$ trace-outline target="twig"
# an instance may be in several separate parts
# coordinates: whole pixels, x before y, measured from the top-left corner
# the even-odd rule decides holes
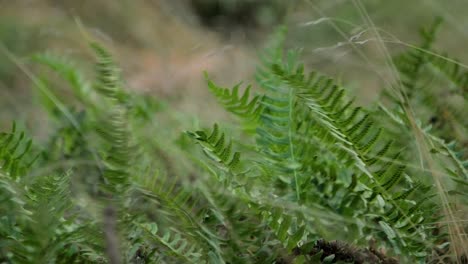
[[[122,264],[119,252],[118,237],[116,231],[116,212],[113,207],[109,205],[104,211],[104,229],[106,245],[106,253],[108,257],[110,264]]]

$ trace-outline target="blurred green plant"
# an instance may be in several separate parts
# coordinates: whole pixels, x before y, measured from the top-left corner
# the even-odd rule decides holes
[[[34,45],[37,45],[37,43],[33,41],[34,35],[28,28],[20,23],[16,20],[12,18],[6,17],[2,17],[0,20],[0,43],[13,53],[21,56],[25,55],[33,50]],[[4,85],[8,88],[13,89],[9,87],[12,83],[16,72],[15,66],[10,63],[7,59],[0,59],[0,79]]]
[[[445,143],[441,136],[453,139],[454,135],[436,127],[429,131],[425,121],[413,120],[414,116],[405,111],[409,105],[418,110],[426,105],[417,101],[418,95],[407,95],[431,73],[419,74],[420,62],[436,67],[458,87],[465,83],[459,70],[453,70],[455,62],[433,52],[425,45],[401,57],[404,63],[397,63],[404,85],[386,106],[374,109],[355,107],[353,99],[347,98],[346,89],[334,79],[314,71],[307,73],[299,61],[300,51],[284,51],[285,30],[280,30],[264,53],[255,78],[262,92],[257,94],[249,85],[246,89],[239,84],[230,89],[219,86],[206,75],[209,89],[225,109],[238,117],[243,127],[227,130],[216,122],[211,129],[200,129],[174,136],[163,119],[175,113],[153,98],[127,90],[110,53],[95,41],[89,44],[96,57],[95,80],[89,80],[69,59],[48,53],[35,55],[33,60],[50,70],[35,82],[42,94],[42,102],[53,122],[52,132],[45,145],[35,145],[14,127],[10,132],[0,134],[0,262],[11,263],[318,263],[399,263],[429,263],[462,261],[466,254],[462,249],[466,225],[456,217],[458,199],[466,202],[468,181],[467,164],[453,145]],[[427,155],[445,171],[432,170],[428,159],[422,168],[413,166],[418,160],[408,149],[417,131],[431,147]],[[55,89],[48,80],[57,74],[70,86],[76,102],[64,105],[54,94]],[[438,173],[442,180],[426,178],[428,173]],[[433,29],[423,31],[423,36],[430,36]],[[453,88],[463,95],[464,89]],[[431,92],[421,88],[418,93]]]

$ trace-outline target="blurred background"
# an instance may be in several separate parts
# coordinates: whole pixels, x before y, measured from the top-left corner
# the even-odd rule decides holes
[[[202,119],[212,120],[218,113],[215,99],[208,94],[202,71],[207,71],[216,82],[229,88],[240,81],[251,82],[259,55],[267,40],[279,25],[286,25],[288,29],[287,47],[303,49],[305,63],[309,68],[338,76],[351,89],[357,90],[359,103],[371,104],[381,89],[388,85],[389,68],[385,64],[385,57],[406,48],[408,44],[417,45],[419,40],[418,29],[431,24],[436,16],[443,17],[444,23],[436,45],[464,62],[468,61],[468,54],[464,43],[468,43],[468,0],[394,0],[390,1],[372,0],[166,0],[0,0],[0,41],[3,48],[0,53],[0,128],[10,127],[12,120],[23,120],[25,125],[37,134],[42,132],[41,112],[28,71],[35,75],[41,73],[29,58],[37,52],[50,52],[68,57],[92,77],[93,57],[87,46],[87,41],[78,25],[82,24],[87,32],[100,41],[113,53],[123,72],[127,88],[156,97],[176,111]],[[67,88],[57,85],[55,92],[64,99],[67,95]],[[387,50],[383,51],[377,43],[383,41]]]

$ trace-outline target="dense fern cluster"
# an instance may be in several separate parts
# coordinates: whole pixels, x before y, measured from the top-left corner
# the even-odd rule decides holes
[[[228,130],[217,122],[209,129],[201,129],[173,136],[162,121],[171,111],[163,111],[157,99],[128,92],[108,51],[95,42],[90,43],[97,59],[95,81],[89,81],[68,59],[47,53],[34,56],[33,60],[48,69],[38,79],[43,102],[51,118],[52,133],[47,142],[34,144],[14,126],[11,132],[0,134],[0,259],[2,263],[351,263],[432,263],[462,259],[464,253],[454,236],[464,237],[463,225],[456,230],[445,220],[447,211],[460,211],[467,198],[468,164],[453,143],[446,143],[446,139],[464,140],[440,127],[428,129],[428,119],[414,122],[404,110],[411,105],[423,115],[429,112],[424,108],[433,91],[422,88],[428,76],[441,76],[466,103],[466,76],[455,61],[444,60],[431,47],[436,29],[423,30],[424,43],[420,49],[412,50],[395,59],[403,85],[399,90],[401,97],[389,97],[387,104],[374,109],[358,106],[347,96],[345,87],[332,78],[314,71],[308,73],[299,61],[300,52],[283,50],[285,31],[280,31],[264,54],[256,75],[258,87],[237,85],[230,89],[219,86],[206,75],[209,89],[224,108],[239,119],[241,130]],[[430,148],[429,155],[444,169],[442,181],[451,200],[439,200],[438,190],[425,169],[414,166],[417,162],[408,146],[414,124]],[[48,75],[52,72],[63,78],[72,89],[75,101],[68,106],[58,101]],[[461,109],[446,110],[458,117]],[[457,119],[456,124],[466,130],[466,124]],[[407,134],[396,138],[395,133]]]

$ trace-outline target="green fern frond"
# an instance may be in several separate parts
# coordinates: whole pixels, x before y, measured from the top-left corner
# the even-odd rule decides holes
[[[188,135],[197,141],[201,145],[204,152],[207,156],[221,166],[224,170],[229,171],[235,171],[238,167],[240,160],[240,153],[235,151],[232,155],[232,140],[226,146],[225,138],[225,134],[219,131],[219,126],[215,123],[211,132],[208,137],[205,131],[187,132]]]
[[[14,179],[25,175],[34,162],[39,156],[38,155],[34,158],[30,157],[30,152],[32,145],[32,140],[26,140],[24,131],[18,134],[16,130],[16,125],[17,124],[13,123],[12,130],[8,133],[4,132],[0,133],[0,169],[6,173]],[[31,159],[28,161],[24,160],[27,158]]]
[[[97,54],[97,63],[96,67],[97,73],[97,82],[96,89],[110,102],[106,109],[102,109],[104,113],[100,113],[99,124],[96,124],[96,130],[106,144],[110,146],[106,151],[103,158],[105,167],[104,176],[109,183],[105,186],[113,193],[117,193],[126,189],[129,184],[129,172],[136,150],[131,138],[131,132],[129,131],[128,116],[128,110],[124,104],[125,100],[123,98],[124,93],[120,85],[120,79],[119,70],[113,62],[111,55],[102,47],[96,43],[91,43],[91,46]]]
[[[339,142],[348,150],[354,152],[356,157],[361,160],[360,162],[370,167],[370,161],[377,162],[377,159],[381,160],[385,159],[383,156],[388,150],[390,146],[388,143],[383,146],[381,150],[377,151],[375,135],[381,135],[381,128],[375,128],[372,120],[370,120],[370,114],[366,113],[360,113],[362,108],[358,107],[343,112],[342,111],[343,105],[347,108],[349,103],[340,98],[344,97],[340,91],[339,94],[340,100],[334,103],[335,107],[332,109],[326,107],[333,97],[335,93],[334,91],[344,90],[329,82],[325,83],[325,93],[319,78],[314,81],[306,83],[300,81],[306,78],[303,76],[298,78],[298,73],[291,75],[287,74],[278,64],[273,71],[287,83],[292,86],[291,89],[301,89],[300,97],[303,98],[305,104],[311,110],[317,124],[326,129],[331,137],[332,142]],[[389,162],[386,164],[395,164],[396,157],[388,158]],[[338,110],[343,113],[338,118],[334,118]],[[372,169],[368,168],[364,172],[369,174]],[[378,174],[383,175],[389,168]],[[367,136],[370,134],[374,134],[374,136]],[[373,177],[375,180],[380,177]]]
[[[459,94],[465,98],[465,100],[468,100],[468,71],[461,68],[459,63],[455,60],[448,57],[447,55],[431,54],[427,59],[430,67],[437,73],[441,74],[452,84],[454,92]]]
[[[245,188],[236,188],[233,192],[246,200],[241,203],[248,203],[249,207],[258,208],[259,213],[262,215],[264,220],[276,237],[282,244],[289,251],[298,246],[298,243],[307,237],[307,226],[304,222],[303,217],[299,214],[292,216],[291,212],[286,212],[286,209],[281,206],[272,206],[261,203],[258,202],[258,199],[251,196]],[[194,133],[188,132],[190,136],[198,141],[210,158],[217,162],[222,163],[222,160],[219,158],[221,149],[216,149],[216,145],[219,144],[219,139],[224,140],[224,133],[220,133],[217,125],[215,124],[209,136],[203,131],[198,131]],[[224,163],[223,166],[217,166],[224,171],[230,165],[239,161],[239,152],[236,152],[230,160],[229,165]],[[219,157],[213,157],[213,152],[217,152]],[[281,212],[276,214],[270,214],[270,212]],[[226,148],[222,151],[225,152]]]
[[[363,107],[356,107],[353,99],[348,99],[344,88],[334,79],[316,72],[307,73],[303,64],[298,62],[299,51],[283,52],[285,31],[280,31],[269,49],[265,51],[255,77],[260,89],[255,95],[251,86],[243,87],[240,83],[232,88],[220,87],[205,75],[210,90],[224,108],[241,119],[255,135],[250,138],[244,133],[240,140],[232,140],[230,134],[215,123],[211,129],[186,133],[177,140],[177,145],[186,151],[193,164],[186,162],[180,152],[174,149],[166,127],[173,125],[170,116],[168,123],[150,122],[156,108],[146,107],[148,101],[124,89],[119,70],[108,51],[94,41],[90,46],[96,54],[96,81],[90,88],[77,69],[65,59],[46,54],[36,56],[35,60],[49,68],[68,81],[87,108],[75,112],[80,129],[68,123],[57,132],[51,142],[53,151],[40,160],[43,170],[32,170],[29,161],[36,147],[14,128],[12,132],[0,135],[0,238],[0,262],[25,263],[107,263],[110,256],[106,256],[107,234],[114,232],[118,235],[119,254],[128,263],[304,263],[308,261],[330,263],[342,260],[316,245],[339,245],[324,240],[337,239],[362,247],[374,239],[391,254],[401,255],[401,262],[423,262],[435,247],[447,245],[447,236],[440,212],[444,211],[433,202],[433,187],[419,180],[426,171],[411,166],[414,160],[407,149],[408,141],[398,135],[391,140],[384,109],[371,111]],[[402,56],[399,63],[404,92],[415,92],[407,98],[415,101],[426,92],[421,89],[427,69],[433,67],[454,86],[462,87],[466,81],[462,70],[456,66],[446,65],[431,55],[436,25],[422,32],[423,45]],[[423,131],[422,137],[447,173],[454,181],[448,194],[466,195],[468,165],[458,147],[441,139],[444,133],[433,136],[428,129],[417,128]],[[102,219],[102,206],[116,207],[115,230],[105,229],[108,214]],[[403,111],[396,116],[399,128],[411,131]],[[192,139],[207,157],[199,159],[200,151],[195,152],[187,139]],[[148,128],[154,125],[157,129],[156,139]],[[72,174],[67,170],[71,163],[77,173]],[[166,148],[170,150],[170,157],[164,157]],[[93,165],[80,166],[82,161]]]
[[[222,247],[222,254],[226,260],[230,258],[234,262],[245,263],[258,262],[257,254],[263,250],[269,250],[274,246],[264,243],[269,236],[269,232],[265,232],[265,228],[261,222],[261,218],[259,218],[256,211],[249,210],[249,203],[241,197],[233,194],[226,193],[224,187],[220,185],[215,188],[216,192],[206,190],[204,196],[210,206],[206,208],[205,215],[203,221],[205,225],[217,229],[221,226],[227,232],[222,237],[220,243]],[[249,247],[251,251],[245,251],[241,249]]]
[[[25,208],[26,200],[11,178],[0,172],[0,201],[1,205],[0,210],[1,217],[0,218],[0,235],[2,238],[0,241],[0,258],[4,261],[10,261],[14,260],[21,261],[26,261],[26,257],[25,248],[22,242],[24,239],[21,228],[18,226],[24,226],[30,224],[32,220],[31,215],[32,213]]]
[[[427,52],[431,50],[435,40],[436,33],[442,22],[441,17],[435,19],[432,25],[425,29],[421,29],[421,34],[422,42],[418,48],[411,51],[402,55],[394,60],[397,67],[402,74],[403,78],[402,83],[408,88],[407,92],[409,97],[411,97],[413,93],[412,89],[416,89],[417,80],[421,71],[423,66],[427,63],[429,56]]]
[[[205,71],[205,78],[208,83],[208,87],[211,92],[218,100],[222,104],[226,110],[240,117],[248,122],[257,120],[262,110],[262,107],[260,103],[262,100],[260,96],[256,95],[250,99],[251,86],[246,87],[242,95],[239,94],[239,90],[240,84],[236,85],[232,89],[224,88],[218,86],[209,78],[207,73]]]
[[[282,60],[282,50],[270,51],[278,56],[264,61],[262,66],[257,70],[256,79],[260,86],[265,89],[265,95],[262,100],[263,110],[260,116],[260,121],[257,127],[257,144],[260,150],[269,157],[269,164],[265,166],[274,166],[276,173],[275,177],[292,182],[296,193],[296,199],[300,201],[302,192],[301,187],[304,180],[299,170],[304,164],[297,155],[297,151],[295,141],[295,136],[297,127],[296,120],[297,101],[296,90],[288,88],[277,75],[271,74],[270,69],[275,68],[277,63]],[[291,73],[298,72],[296,76],[300,76],[300,72],[304,69],[301,65],[296,67],[295,62],[299,53],[296,51],[291,51],[286,54],[286,65],[287,71]],[[277,45],[276,49],[280,49]]]
[[[261,65],[269,65],[282,62],[283,56],[284,46],[286,38],[287,32],[287,28],[284,26],[280,26],[282,27],[277,28],[273,36],[270,38],[264,51],[260,56]],[[258,72],[261,69],[257,69]]]
[[[410,196],[410,195],[423,186],[422,182],[417,182],[414,186],[403,192],[399,195],[396,195],[394,198],[394,200],[404,200]]]
[[[334,149],[336,145],[340,146],[336,155],[345,157],[339,153],[344,153],[354,160],[354,166],[368,176],[371,184],[365,180],[361,180],[361,184],[369,184],[368,187],[373,190],[373,194],[368,198],[369,203],[380,194],[393,210],[404,210],[394,200],[394,194],[388,191],[395,187],[403,178],[405,166],[399,166],[398,155],[393,157],[386,157],[385,153],[390,149],[390,143],[383,144],[377,141],[373,135],[381,135],[381,129],[375,127],[369,113],[365,113],[359,108],[351,109],[343,98],[342,89],[330,82],[322,82],[323,78],[317,78],[317,74],[310,74],[310,78],[303,77],[301,67],[296,73],[291,74],[285,69],[278,65],[271,70],[293,89],[300,89],[299,96],[311,112],[316,132],[313,136],[317,137],[325,143],[330,144],[330,149]],[[422,242],[411,238],[404,238],[406,242],[399,240],[399,248],[404,248],[407,242],[419,244]],[[337,111],[341,111],[341,115],[336,118]],[[348,110],[342,112],[343,106]],[[312,78],[316,80],[304,82]],[[391,242],[394,238],[387,237]],[[332,104],[335,108],[329,108]],[[402,229],[397,232],[404,232]]]
[[[96,90],[106,97],[118,101],[122,102],[123,98],[123,93],[121,90],[121,83],[120,72],[113,61],[112,55],[104,48],[100,44],[93,42],[89,44],[97,56],[96,69],[97,75]]]
[[[299,242],[307,239],[306,225],[301,222],[300,218],[294,217],[290,215],[284,213],[284,211],[279,208],[271,208],[271,210],[265,210],[264,212],[265,216],[264,220],[269,224],[269,226],[274,232],[279,241],[281,241],[287,250],[291,251],[294,248],[298,246]]]
[[[277,33],[266,50],[262,58],[262,64],[257,70],[256,79],[259,84],[266,92],[261,103],[264,109],[260,115],[260,122],[256,129],[257,133],[257,143],[261,151],[267,155],[272,164],[281,175],[276,175],[279,177],[291,178],[295,183],[296,195],[300,201],[300,188],[299,177],[297,169],[301,166],[299,161],[295,158],[294,139],[294,135],[296,126],[295,121],[295,108],[296,102],[295,91],[290,89],[283,85],[280,79],[270,73],[270,68],[283,60],[283,51],[282,47],[284,43],[285,31],[282,27]],[[288,66],[295,67],[294,63],[299,53],[291,51],[287,55]],[[296,69],[288,69],[292,72]]]
[[[182,237],[180,233],[179,233],[174,230],[166,230],[161,237],[158,233],[158,226],[154,223],[149,223],[145,224],[141,224],[141,228],[146,231],[149,236],[156,242],[167,249],[170,253],[166,255],[173,255],[177,258],[187,263],[207,263],[202,259],[206,254],[203,253],[202,249],[198,249],[193,245]],[[158,249],[156,248],[152,254],[157,254]]]
[[[58,56],[50,53],[40,53],[33,56],[33,61],[38,63],[47,67],[58,74],[61,78],[67,81],[78,99],[83,103],[87,103],[89,101],[89,97],[91,90],[91,86],[85,78],[73,63],[69,59],[62,56]]]
[[[69,242],[66,227],[74,217],[71,211],[72,205],[70,198],[70,178],[71,172],[60,175],[56,175],[44,176],[37,180],[29,189],[27,193],[28,200],[28,208],[33,214],[34,224],[24,228],[24,233],[25,237],[23,242],[26,247],[34,248],[35,251],[30,250],[28,253],[32,261],[35,259],[41,259],[45,262],[60,251]],[[46,254],[44,253],[47,248],[49,249]]]
[[[297,52],[288,52],[284,61],[281,50],[270,51],[272,57],[264,59],[256,75],[257,81],[265,91],[260,102],[262,109],[256,127],[256,140],[260,157],[266,161],[257,163],[269,180],[278,178],[278,185],[291,187],[296,193],[296,202],[301,203],[312,197],[322,199],[324,203],[341,212],[345,212],[353,218],[360,214],[369,221],[373,221],[368,212],[398,212],[403,218],[384,222],[397,235],[393,236],[386,232],[386,241],[399,250],[411,252],[410,247],[419,249],[412,252],[416,255],[427,249],[420,236],[399,227],[397,222],[403,219],[408,222],[406,226],[424,233],[432,218],[422,209],[405,206],[419,189],[408,182],[409,176],[405,174],[406,166],[400,165],[401,152],[392,153],[393,141],[385,139],[384,129],[376,126],[373,115],[361,107],[353,107],[353,100],[345,99],[345,91],[332,79],[314,72],[305,75],[303,65],[297,63]],[[277,238],[288,249],[294,248],[299,240],[290,238],[305,237],[309,231],[299,218],[287,213],[283,216],[284,208],[272,208],[262,210],[266,215],[265,220]],[[220,134],[216,125],[210,135],[204,132],[192,133],[192,137],[209,144],[210,153],[217,153],[218,157],[213,159],[219,162],[224,146],[224,134]],[[337,175],[333,167],[317,171],[313,164],[325,165],[316,161],[318,155],[324,155],[324,159],[335,159],[343,163],[343,168],[352,179]],[[228,98],[234,95],[238,98],[238,87],[234,87],[232,91],[219,89],[217,94]],[[360,213],[347,209],[362,206],[367,208]],[[280,196],[285,189],[276,189],[272,186],[271,192]],[[324,194],[309,195],[311,187]],[[352,193],[341,191],[350,189],[361,189]],[[417,218],[410,209],[417,211]],[[400,191],[393,193],[394,188]],[[277,212],[271,215],[267,212]],[[359,232],[365,232],[362,227]],[[291,196],[284,196],[289,200]]]
[[[88,218],[89,222],[83,223],[67,224],[67,232],[59,238],[66,242],[63,247],[57,255],[57,262],[65,264],[68,263],[106,263],[108,260],[104,253],[105,249],[103,238],[104,237],[103,232],[98,223]]]

